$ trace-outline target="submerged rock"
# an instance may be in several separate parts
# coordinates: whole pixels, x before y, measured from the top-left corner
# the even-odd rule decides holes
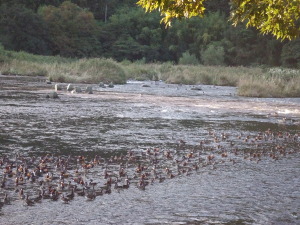
[[[72,84],[68,84],[67,89],[67,91],[71,91],[74,90],[74,86]]]
[[[87,86],[85,92],[85,93],[92,94],[93,94],[92,86]]]
[[[46,95],[46,98],[51,98],[56,99],[54,98],[59,98],[59,97],[57,93],[58,92],[53,91],[55,92],[52,92]]]
[[[195,86],[197,87],[192,87],[191,90],[202,90],[202,88],[200,87]]]

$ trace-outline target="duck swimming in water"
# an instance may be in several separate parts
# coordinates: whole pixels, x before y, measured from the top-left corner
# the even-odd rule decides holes
[[[34,205],[34,201],[30,199],[29,200],[29,196],[27,193],[26,198],[24,201],[24,203],[28,206],[33,206]]]
[[[89,201],[91,201],[95,199],[96,197],[96,195],[94,191],[89,191],[91,192],[87,192],[85,195],[85,198]]]

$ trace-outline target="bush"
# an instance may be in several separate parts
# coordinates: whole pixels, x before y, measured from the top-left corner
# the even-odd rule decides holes
[[[181,65],[195,65],[199,64],[199,62],[197,58],[194,54],[190,54],[189,52],[184,52],[180,58],[179,57],[179,61],[178,64]]]
[[[205,66],[206,65],[224,65],[224,58],[225,54],[224,49],[222,46],[216,46],[213,44],[212,44],[208,46],[208,48],[201,53],[201,58]]]
[[[296,40],[288,42],[289,43],[285,44],[282,50],[281,57],[282,64],[283,66],[292,68],[296,68],[300,69],[300,39],[296,39]]]
[[[122,64],[125,71],[126,71],[126,75],[127,79],[142,80],[148,80],[159,79],[159,73],[157,68],[155,68],[159,66],[156,64],[142,64],[139,62],[137,63],[135,62],[128,65],[126,65]]]

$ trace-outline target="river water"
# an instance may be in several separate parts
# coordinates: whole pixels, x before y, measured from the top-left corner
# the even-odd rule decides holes
[[[131,183],[128,189],[113,189],[111,194],[105,194],[92,201],[86,201],[83,197],[77,196],[67,204],[61,202],[44,199],[32,206],[26,206],[16,193],[22,186],[31,197],[37,194],[38,185],[27,183],[16,186],[13,178],[7,178],[6,187],[0,188],[1,201],[6,192],[12,201],[0,209],[0,224],[300,224],[300,136],[300,98],[264,99],[238,97],[234,87],[203,86],[173,85],[160,82],[144,82],[130,81],[125,85],[117,85],[113,88],[93,86],[94,94],[75,94],[59,91],[59,99],[46,99],[46,95],[53,88],[53,84],[46,84],[39,78],[28,78],[0,76],[0,156],[2,160],[6,158],[27,164],[31,159],[46,156],[71,158],[68,173],[73,174],[78,165],[75,157],[80,155],[91,161],[96,155],[101,157],[103,161],[84,173],[84,179],[97,181],[96,188],[100,187],[105,180],[102,176],[103,168],[108,168],[115,173],[119,165],[126,167]],[[136,186],[140,178],[135,169],[139,163],[147,166],[146,173],[151,172],[153,155],[157,151],[157,171],[166,178],[163,183],[154,180],[142,190]],[[114,161],[114,157],[124,156],[134,154],[139,161],[124,160],[120,162]],[[169,178],[165,168],[171,169],[174,176]],[[3,181],[5,165],[1,167],[0,177]],[[144,83],[150,87],[143,87]]]

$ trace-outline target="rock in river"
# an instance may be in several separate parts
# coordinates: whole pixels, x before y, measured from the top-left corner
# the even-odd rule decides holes
[[[68,84],[67,89],[67,91],[71,91],[74,90],[74,86],[72,84]]]
[[[106,87],[104,83],[102,82],[100,82],[99,85],[99,87],[104,88]]]
[[[57,93],[58,92],[53,91],[55,92],[52,92],[46,95],[46,98],[51,98],[56,99],[54,98],[59,98],[59,97]]]
[[[79,87],[74,87],[74,89],[70,92],[73,93],[82,93],[82,89]]]
[[[62,90],[62,86],[59,84],[55,84],[55,91],[59,91]]]
[[[92,86],[87,86],[85,92],[85,93],[92,94],[93,94]]]

